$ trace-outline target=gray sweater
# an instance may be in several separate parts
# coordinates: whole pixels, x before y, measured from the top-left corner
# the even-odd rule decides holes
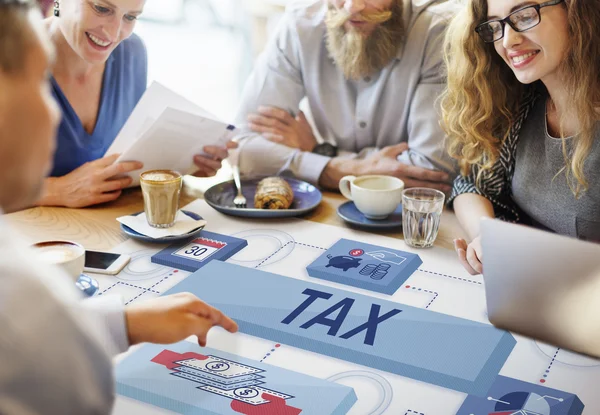
[[[544,95],[537,101],[522,127],[517,147],[515,169],[512,181],[512,198],[524,213],[524,223],[528,218],[532,225],[548,229],[561,234],[591,240],[600,241],[600,130],[596,134],[596,138],[591,151],[585,162],[585,176],[589,183],[589,188],[577,200],[568,185],[565,173],[557,174],[565,164],[562,149],[562,139],[551,137],[548,133],[546,119],[546,100]],[[573,146],[573,139],[566,139],[567,150],[571,150]]]
[[[562,141],[551,137],[547,134],[545,111],[547,92],[540,92],[540,88],[532,87],[527,95],[523,97],[508,138],[503,143],[499,157],[492,169],[483,173],[483,179],[477,183],[479,167],[473,166],[469,175],[456,177],[449,202],[450,206],[459,194],[470,193],[479,194],[492,202],[496,217],[508,221],[522,223],[583,239],[600,242],[600,125],[596,133],[596,138],[585,163],[585,175],[589,183],[589,189],[577,200],[567,185],[564,173],[557,175],[565,164],[561,149]],[[568,149],[572,144],[573,139],[568,139]]]

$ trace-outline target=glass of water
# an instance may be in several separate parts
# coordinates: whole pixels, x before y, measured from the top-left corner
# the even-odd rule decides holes
[[[423,188],[411,188],[403,191],[402,199],[403,221],[403,230],[405,243],[410,246],[416,248],[427,248],[432,247],[437,236],[445,199],[444,193],[433,189]]]

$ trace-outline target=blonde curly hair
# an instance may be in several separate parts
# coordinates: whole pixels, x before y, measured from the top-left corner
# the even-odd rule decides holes
[[[466,0],[466,4],[449,26],[445,40],[445,60],[448,76],[447,86],[441,98],[443,126],[448,136],[447,148],[451,156],[457,159],[463,175],[468,175],[474,165],[479,168],[479,180],[489,171],[498,159],[503,142],[508,136],[520,103],[528,90],[533,87],[521,84],[511,70],[496,52],[493,45],[484,43],[475,31],[476,26],[487,20],[487,0]],[[596,123],[600,120],[600,32],[596,30],[600,23],[600,9],[598,0],[565,0],[568,16],[570,47],[560,69],[560,74],[568,92],[568,107],[578,117],[580,132],[574,139],[572,150],[568,151],[565,138],[562,133],[565,165],[558,173],[564,172],[571,191],[577,197],[589,187],[584,172],[584,164],[593,144]],[[566,114],[561,120],[561,132],[565,123]]]

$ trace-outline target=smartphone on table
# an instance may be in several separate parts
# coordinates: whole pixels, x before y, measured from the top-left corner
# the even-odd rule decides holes
[[[94,273],[113,275],[118,274],[129,262],[131,258],[129,255],[86,250],[84,271]]]

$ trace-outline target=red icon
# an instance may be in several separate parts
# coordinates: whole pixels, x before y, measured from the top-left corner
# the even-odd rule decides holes
[[[362,256],[364,254],[364,250],[360,249],[354,249],[350,251],[349,254],[354,257]]]

